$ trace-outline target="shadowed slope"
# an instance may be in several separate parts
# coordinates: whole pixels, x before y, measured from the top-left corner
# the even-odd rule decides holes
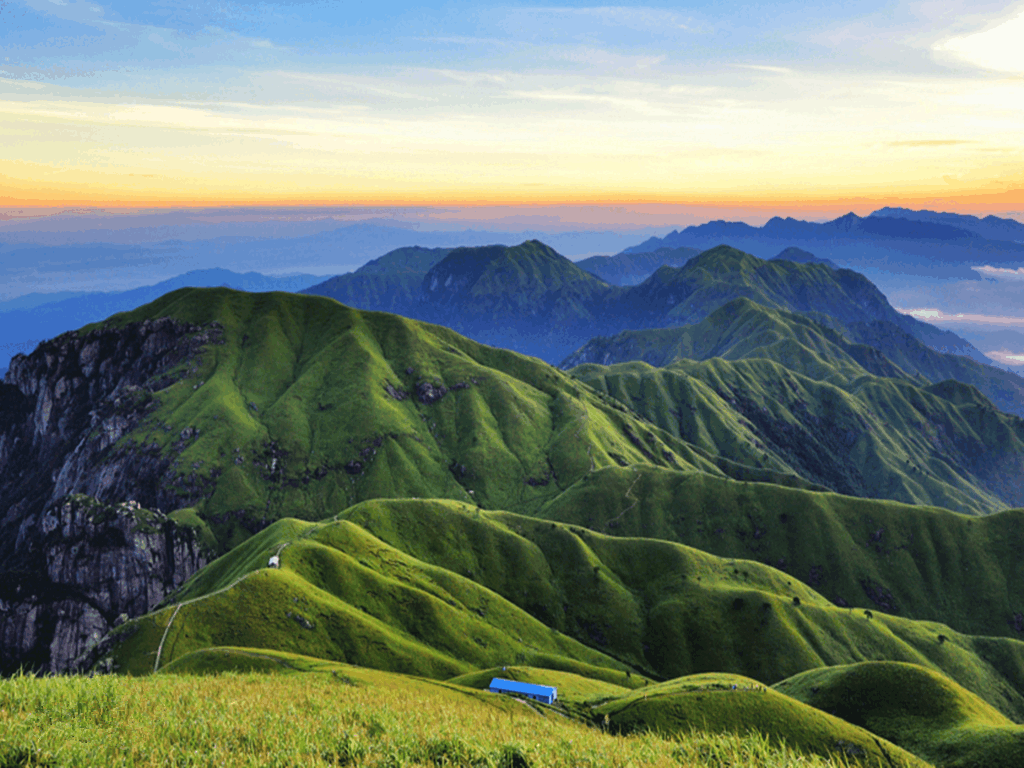
[[[684,734],[700,731],[766,734],[775,743],[781,742],[804,753],[842,756],[862,764],[877,766],[923,766],[927,764],[895,744],[880,739],[869,731],[763,686],[750,678],[726,674],[703,674],[673,680],[633,692],[600,705],[595,713],[606,718],[609,725],[619,732],[650,731],[661,734]]]
[[[698,250],[690,248],[669,249],[665,248],[653,252],[632,254],[622,253],[612,256],[594,256],[575,262],[579,267],[595,275],[612,285],[626,286],[639,284],[662,266],[678,267],[683,265],[692,258],[699,254]]]
[[[823,264],[800,264],[789,261],[765,261],[725,245],[705,251],[677,270],[665,266],[642,284],[626,290],[619,300],[619,327],[637,329],[699,323],[721,307],[738,298],[746,298],[765,307],[802,314],[846,336],[847,343],[875,347],[874,357],[882,356],[910,376],[919,375],[934,383],[951,378],[975,386],[1003,411],[1024,416],[1024,378],[958,354],[945,354],[929,347],[955,348],[976,358],[985,358],[965,341],[896,311],[882,294],[865,276],[847,269],[834,270]],[[601,350],[600,362],[607,364],[636,359],[631,348],[638,337],[634,334],[620,339],[596,341]],[[657,354],[658,338],[642,343],[647,354]],[[584,362],[576,353],[565,364]],[[662,348],[662,359],[672,350]],[[871,363],[861,362],[871,371]]]
[[[625,536],[640,536],[680,542],[720,556],[749,559],[779,567],[839,605],[849,605],[923,620],[940,621],[966,633],[1020,637],[1024,629],[1024,574],[1018,555],[1024,544],[1024,510],[1011,510],[976,519],[945,510],[723,480],[704,475],[673,473],[645,467],[611,468],[591,474],[544,508],[542,517]]]
[[[1024,727],[1015,724],[980,698],[943,675],[916,665],[891,662],[864,662],[858,664],[813,670],[796,675],[775,685],[776,690],[880,735],[942,768],[1014,768],[1024,764]]]
[[[653,369],[639,362],[602,367],[584,364],[572,370],[575,376],[599,391],[606,392],[661,427],[706,450],[745,464],[792,472],[844,494],[942,506],[968,513],[985,513],[1024,504],[1024,419],[1001,413],[976,388],[953,381],[926,386],[920,377],[910,378],[871,348],[851,344],[834,332],[802,316],[770,310],[743,299],[729,303],[698,324],[675,329],[629,332],[610,340],[595,339],[569,361],[638,358],[668,367]]]

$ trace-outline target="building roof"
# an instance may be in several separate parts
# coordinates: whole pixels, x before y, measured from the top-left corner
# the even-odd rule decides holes
[[[557,689],[553,687],[532,684],[498,678],[493,678],[489,687],[505,691],[542,696],[552,697],[557,695]]]

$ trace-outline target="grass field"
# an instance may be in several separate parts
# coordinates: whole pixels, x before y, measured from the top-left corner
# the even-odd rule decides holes
[[[286,674],[159,675],[143,679],[118,677],[52,678],[14,677],[0,681],[0,766],[238,766],[268,768],[299,766],[472,766],[500,768],[546,768],[550,766],[652,766],[782,768],[843,768],[854,765],[919,766],[919,761],[880,762],[846,757],[840,744],[831,758],[790,748],[758,734],[616,735],[559,714],[559,710],[465,688],[366,669],[270,655],[262,661]]]

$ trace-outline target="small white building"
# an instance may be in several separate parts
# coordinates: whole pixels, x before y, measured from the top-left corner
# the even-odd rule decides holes
[[[279,556],[275,554],[275,555],[271,556],[268,563],[268,567],[273,568],[280,568],[280,563]]]

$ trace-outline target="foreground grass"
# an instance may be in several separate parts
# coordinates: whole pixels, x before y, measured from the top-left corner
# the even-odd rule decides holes
[[[536,708],[505,697],[369,670],[335,664],[331,672],[286,675],[230,674],[203,677],[163,675],[142,679],[115,677],[77,678],[37,678],[22,676],[0,680],[0,765],[104,766],[311,766],[334,765],[377,766],[451,765],[535,767],[552,766],[749,766],[769,768],[855,766],[840,754],[830,759],[801,755],[756,734],[746,736],[690,734],[667,739],[650,734],[615,736],[581,724],[543,707]]]

